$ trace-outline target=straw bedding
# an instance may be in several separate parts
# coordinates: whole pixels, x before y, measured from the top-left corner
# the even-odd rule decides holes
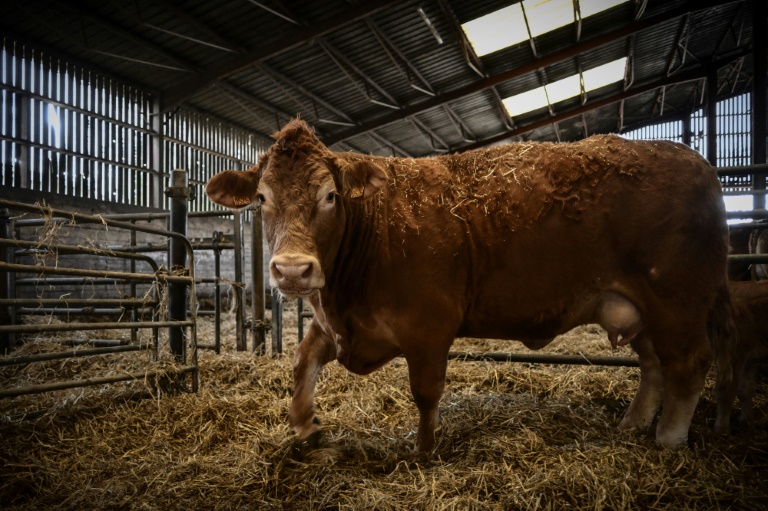
[[[49,406],[50,411],[33,419],[0,421],[0,506],[4,509],[101,509],[158,510],[189,509],[381,510],[554,509],[768,509],[768,421],[764,381],[759,384],[754,433],[721,438],[710,431],[715,415],[711,377],[694,418],[688,448],[673,452],[655,447],[652,433],[638,435],[619,431],[616,427],[638,384],[638,369],[450,361],[447,391],[441,403],[441,428],[436,452],[429,457],[412,452],[417,413],[409,393],[405,363],[399,359],[367,377],[352,376],[337,364],[326,366],[318,384],[317,407],[325,429],[322,447],[312,450],[298,443],[286,423],[291,391],[291,354],[296,344],[295,308],[287,307],[285,318],[285,355],[275,359],[234,352],[231,324],[223,355],[200,354],[202,388],[198,394],[165,395],[140,382],[65,391],[0,401],[0,415]],[[0,368],[1,387],[50,380],[55,371],[63,378],[142,369],[149,361],[146,353],[130,353],[105,358],[48,362],[17,368]],[[609,354],[611,350],[604,331],[586,325],[559,339],[544,352]],[[518,343],[459,339],[455,348],[464,351],[524,351]],[[212,326],[200,323],[200,342],[212,342]],[[39,341],[22,347],[21,351],[42,349]]]

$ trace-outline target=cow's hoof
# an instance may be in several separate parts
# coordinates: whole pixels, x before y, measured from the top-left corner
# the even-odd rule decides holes
[[[318,429],[311,433],[305,438],[301,441],[308,447],[314,449],[318,448],[320,446],[322,437],[322,430]]]

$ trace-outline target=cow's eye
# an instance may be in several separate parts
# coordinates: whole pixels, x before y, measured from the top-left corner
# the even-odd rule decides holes
[[[258,194],[257,197],[257,199],[260,204],[264,204],[266,200],[265,196],[262,194]]]
[[[336,195],[335,192],[329,192],[327,196],[326,197],[326,201],[327,199],[328,203],[333,203]]]

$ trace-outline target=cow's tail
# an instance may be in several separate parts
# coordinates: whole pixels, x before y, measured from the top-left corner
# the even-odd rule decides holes
[[[736,341],[737,332],[729,289],[727,283],[723,284],[718,293],[709,315],[708,330],[710,344],[712,348],[717,375],[716,394],[720,396],[733,386],[733,352]]]

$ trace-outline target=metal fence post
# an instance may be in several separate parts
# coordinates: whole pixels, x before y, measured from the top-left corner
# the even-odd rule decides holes
[[[261,213],[260,207],[251,211],[251,259],[252,277],[251,281],[252,289],[252,317],[251,326],[253,342],[253,352],[260,355],[265,354],[266,350],[265,323],[265,287],[264,278],[263,235]]]
[[[171,176],[171,186],[166,190],[166,194],[170,199],[170,220],[169,231],[187,236],[187,204],[189,193],[187,173],[184,169],[174,169]],[[187,285],[178,283],[168,283],[168,318],[172,321],[185,321],[187,317],[187,311],[188,289]],[[172,274],[182,270],[186,276],[187,258],[187,251],[182,242],[176,238],[171,238],[169,245],[169,268]],[[183,327],[169,327],[169,334],[170,349],[175,358],[182,362],[186,362],[186,354]]]
[[[234,291],[236,311],[236,351],[246,351],[245,320],[245,294],[243,274],[243,223],[242,214],[239,210],[234,213],[234,274],[235,280]]]
[[[272,315],[271,328],[272,350],[272,355],[275,356],[278,354],[282,353],[282,302],[280,292],[276,289],[272,289]]]

